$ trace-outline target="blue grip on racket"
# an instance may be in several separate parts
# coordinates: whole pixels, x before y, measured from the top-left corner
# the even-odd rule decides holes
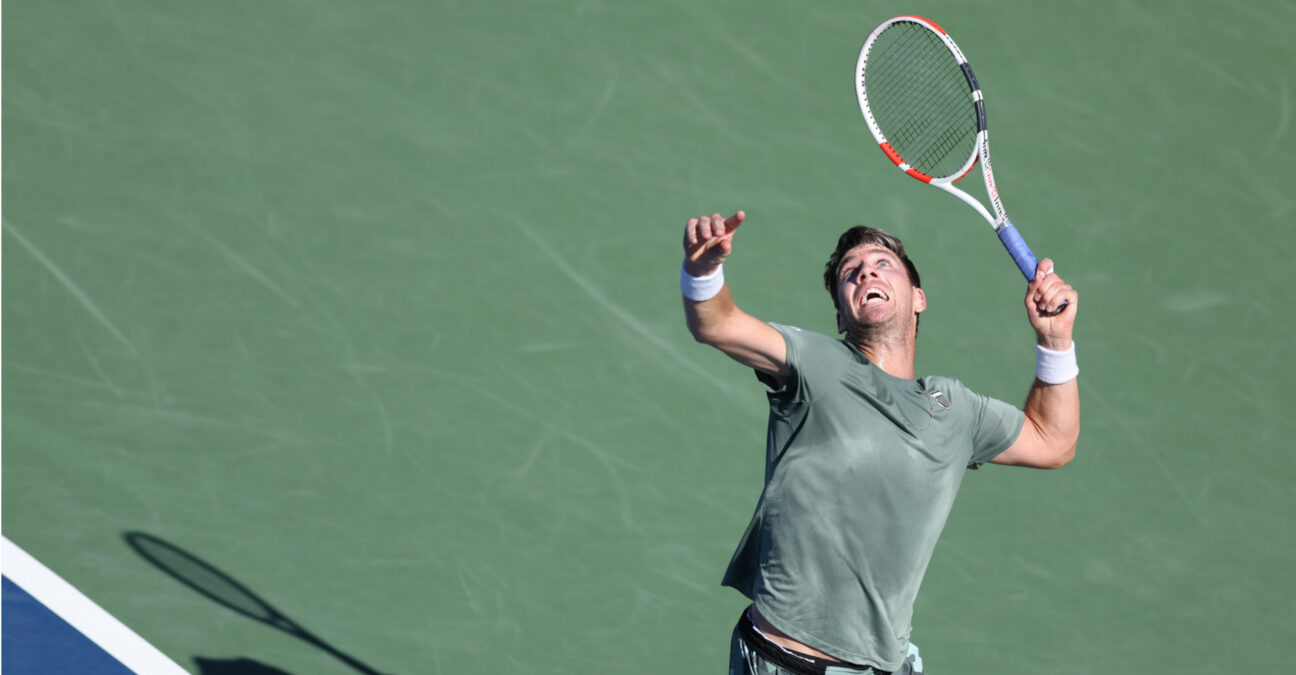
[[[1011,222],[1005,219],[1006,226],[998,231],[999,238],[1028,281],[1034,281],[1038,260]],[[1062,313],[1070,303],[1064,300],[1061,305],[1054,311],[1047,315],[1056,316]]]
[[[1027,280],[1034,281],[1038,260],[1011,222],[1005,219],[1006,226],[998,231],[999,238]]]

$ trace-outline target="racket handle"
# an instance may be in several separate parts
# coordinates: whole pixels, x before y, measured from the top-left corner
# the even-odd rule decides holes
[[[1029,281],[1034,281],[1038,260],[1012,223],[1005,218],[1005,226],[998,231],[999,238],[1024,276]],[[1070,302],[1064,301],[1054,312],[1047,314],[1051,316],[1057,316],[1065,310]]]
[[[1006,225],[997,232],[999,238],[1024,276],[1029,281],[1034,281],[1038,260],[1012,223],[1005,219]]]

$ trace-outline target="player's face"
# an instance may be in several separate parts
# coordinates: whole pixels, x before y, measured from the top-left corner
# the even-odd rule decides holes
[[[852,325],[882,326],[892,322],[906,327],[914,316],[925,309],[925,297],[921,289],[913,287],[903,263],[895,253],[878,244],[863,244],[844,255],[838,268],[839,330],[847,333]]]

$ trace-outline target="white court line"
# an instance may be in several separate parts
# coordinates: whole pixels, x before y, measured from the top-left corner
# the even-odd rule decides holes
[[[0,572],[128,668],[137,673],[169,675],[188,675],[186,671],[87,597],[6,538],[0,537]]]

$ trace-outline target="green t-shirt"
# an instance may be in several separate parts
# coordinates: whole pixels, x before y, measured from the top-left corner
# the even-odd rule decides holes
[[[764,375],[770,406],[764,492],[723,581],[748,596],[771,624],[801,642],[845,661],[891,671],[899,668],[907,652],[913,606],[918,589],[965,472],[995,457],[1017,440],[1025,415],[1012,405],[972,392],[956,379],[932,376],[909,381],[886,374],[846,342],[792,327],[772,324],[785,338],[790,376],[778,387]]]

